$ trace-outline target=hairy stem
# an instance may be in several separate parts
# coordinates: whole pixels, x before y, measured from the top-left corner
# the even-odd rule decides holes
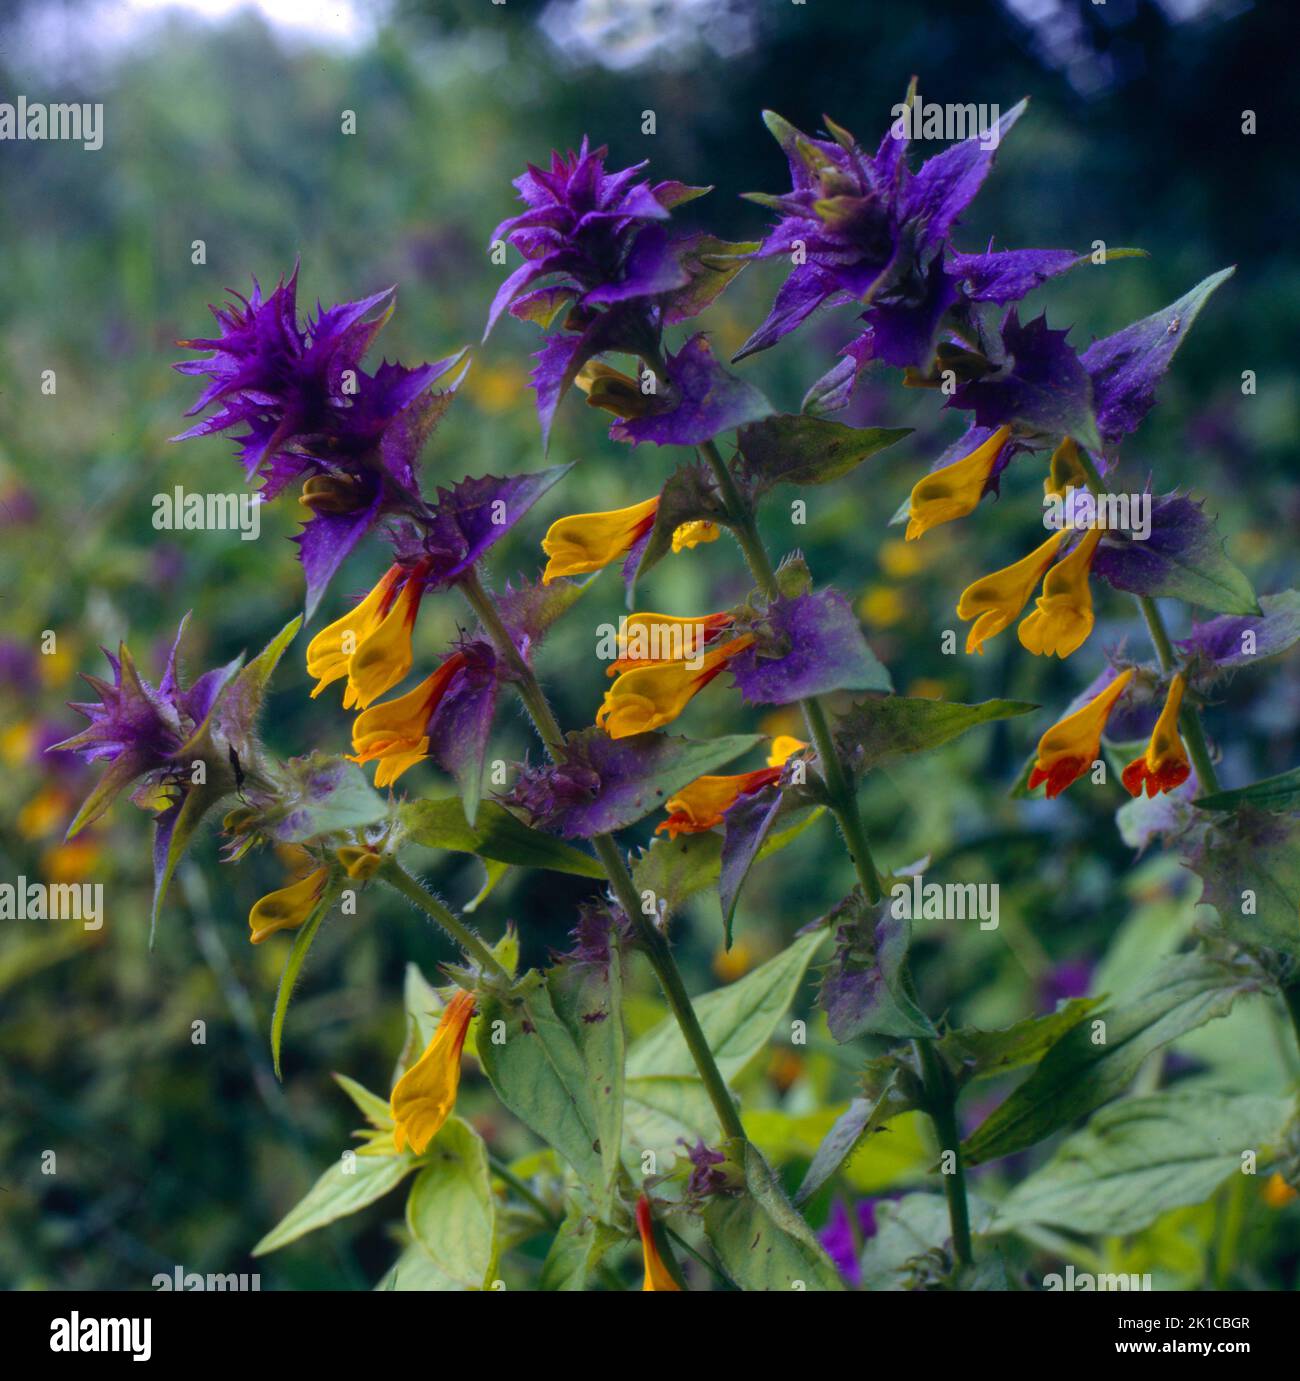
[[[484,970],[509,980],[510,974],[483,941],[440,900],[430,892],[395,860],[389,858],[377,873],[382,880],[421,909],[432,919]]]
[[[725,1136],[744,1140],[745,1132],[734,1101],[708,1045],[665,935],[656,923],[642,911],[641,898],[619,846],[612,835],[598,835],[591,842],[616,899],[629,920],[657,978],[695,1064]],[[517,691],[552,759],[557,760],[563,749],[564,735],[536,677],[515,645],[492,599],[474,572],[461,582],[465,596],[499,651],[511,666]]]
[[[838,823],[859,880],[869,901],[874,905],[882,895],[880,880],[857,804],[856,795],[835,749],[823,706],[818,698],[811,697],[799,702],[823,771],[831,810]],[[757,529],[752,510],[745,502],[714,442],[706,442],[698,449],[714,474],[737,539],[754,579],[769,598],[776,596],[778,586],[775,571]]]

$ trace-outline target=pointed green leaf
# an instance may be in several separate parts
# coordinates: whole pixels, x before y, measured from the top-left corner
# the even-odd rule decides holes
[[[322,1175],[308,1193],[252,1250],[252,1256],[264,1255],[281,1248],[309,1233],[367,1206],[389,1192],[417,1167],[416,1158],[410,1154],[386,1156],[367,1156],[348,1151]]]
[[[462,1119],[453,1115],[446,1121],[421,1158],[425,1164],[412,1187],[406,1206],[406,1223],[413,1240],[425,1251],[439,1271],[463,1288],[478,1289],[490,1285],[495,1266],[495,1200],[491,1189],[487,1151],[481,1137]]]

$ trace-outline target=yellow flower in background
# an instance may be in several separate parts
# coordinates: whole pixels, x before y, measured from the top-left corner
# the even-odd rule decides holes
[[[1031,790],[1043,782],[1047,783],[1046,796],[1054,798],[1086,771],[1098,757],[1101,737],[1108,717],[1134,675],[1131,667],[1118,676],[1089,702],[1048,729],[1039,741],[1035,763],[1028,781]]]
[[[371,761],[380,761],[375,778],[375,787],[389,786],[427,754],[429,742],[428,724],[451,681],[467,660],[463,652],[450,655],[438,669],[412,690],[401,696],[367,709],[355,719],[352,732],[354,755],[351,760],[363,765]]]
[[[518,406],[520,398],[528,396],[529,382],[525,371],[513,366],[485,366],[477,364],[468,377],[470,398],[484,411],[490,413],[503,413],[511,411]]]
[[[1002,426],[970,454],[928,474],[913,487],[909,504],[909,521],[905,536],[907,541],[914,541],[932,528],[967,515],[977,507],[983,495],[994,465],[1010,434],[1010,427]]]
[[[1169,687],[1165,705],[1154,727],[1145,754],[1128,763],[1122,774],[1123,784],[1132,796],[1139,797],[1145,788],[1148,797],[1174,790],[1188,778],[1192,769],[1178,729],[1178,718],[1186,686],[1182,673],[1174,676]]]
[[[102,842],[84,833],[70,841],[59,843],[48,849],[41,855],[42,876],[53,884],[82,882],[103,856]]]
[[[33,721],[24,721],[6,727],[0,731],[0,760],[11,766],[16,766],[26,762],[31,755],[37,741],[36,726]]]
[[[752,794],[779,781],[785,761],[794,753],[806,748],[807,744],[789,735],[773,740],[765,768],[741,774],[699,777],[666,801],[667,818],[656,826],[656,833],[667,832],[671,840],[684,833],[700,833],[722,823],[725,812],[743,796]]]
[[[660,1254],[655,1240],[653,1217],[648,1199],[643,1194],[638,1200],[636,1210],[637,1227],[642,1242],[645,1272],[643,1291],[681,1292],[681,1288],[673,1277]]]
[[[23,806],[19,812],[16,823],[19,835],[24,839],[33,840],[45,837],[60,831],[67,821],[74,803],[63,789],[50,784],[39,789]]]
[[[1088,476],[1080,459],[1077,445],[1071,437],[1065,437],[1054,451],[1050,461],[1049,474],[1044,481],[1045,495],[1063,497],[1070,486],[1080,490],[1088,486]]]
[[[253,905],[249,915],[250,942],[257,945],[270,935],[284,929],[295,929],[307,919],[319,900],[329,875],[329,867],[322,866],[295,883],[266,895]]]
[[[1036,655],[1055,655],[1065,660],[1089,638],[1095,621],[1089,584],[1089,570],[1102,534],[1101,528],[1091,528],[1069,553],[1048,571],[1043,582],[1043,591],[1036,601],[1036,609],[1019,624],[1018,634],[1021,645]]]
[[[462,1051],[475,1004],[475,994],[459,989],[445,1007],[433,1036],[420,1058],[395,1085],[390,1096],[390,1108],[394,1122],[394,1145],[399,1154],[409,1144],[415,1154],[422,1155],[454,1109],[460,1079]]]
[[[742,939],[735,941],[730,949],[721,948],[716,951],[712,961],[712,968],[715,975],[721,982],[730,983],[740,979],[753,966],[754,956],[752,949]]]
[[[881,628],[891,627],[899,623],[907,616],[909,605],[901,591],[892,586],[874,585],[867,589],[859,602],[858,611],[864,621]]]
[[[689,701],[724,669],[728,660],[753,643],[753,635],[746,634],[704,653],[697,668],[692,670],[685,662],[667,662],[631,670],[619,675],[607,692],[596,716],[596,723],[615,739],[653,730],[673,721],[682,713]]]
[[[403,573],[403,568],[395,563],[385,574],[365,598],[346,614],[320,631],[309,643],[306,655],[307,674],[318,678],[318,683],[310,694],[315,699],[328,685],[347,675],[352,657],[367,638],[377,630],[392,601],[395,588]]]
[[[45,688],[54,689],[66,685],[71,679],[76,669],[76,650],[70,638],[61,637],[57,640],[54,650],[47,654],[43,653],[38,660],[40,678]]]
[[[692,520],[678,526],[674,531],[671,544],[673,553],[676,554],[685,549],[691,549],[703,543],[710,543],[717,540],[721,531],[718,525],[708,520]]]
[[[971,584],[961,595],[955,611],[961,620],[976,620],[968,634],[965,652],[983,654],[983,643],[999,634],[1018,616],[1044,573],[1051,564],[1065,535],[1063,531],[1055,533],[1028,555],[1012,565],[990,574]]]
[[[541,545],[549,559],[542,578],[545,585],[560,577],[581,574],[601,569],[627,553],[653,526],[659,502],[657,495],[645,501],[621,510],[570,515],[559,519],[551,525]]]
[[[1279,1172],[1274,1172],[1263,1187],[1262,1194],[1264,1201],[1269,1208],[1279,1209],[1285,1207],[1295,1200],[1298,1196],[1297,1190],[1288,1183]]]
[[[917,574],[924,568],[925,559],[917,548],[900,539],[890,538],[883,542],[877,553],[879,565],[883,573],[890,578],[896,580],[905,579]]]

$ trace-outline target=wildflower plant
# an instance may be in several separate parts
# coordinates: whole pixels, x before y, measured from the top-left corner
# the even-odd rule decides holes
[[[95,820],[123,790],[156,815],[155,919],[200,822],[219,819],[229,862],[265,846],[295,845],[302,864],[249,909],[250,942],[292,932],[270,1037],[277,1071],[292,990],[319,929],[348,897],[382,884],[424,910],[460,949],[437,989],[415,974],[405,995],[411,1034],[387,1098],[338,1075],[365,1121],[354,1158],[331,1170],[254,1250],[273,1251],[409,1182],[404,1244],[385,1282],[397,1288],[490,1289],[524,1240],[546,1235],[543,1289],[706,1288],[845,1290],[886,1269],[854,1248],[845,1209],[820,1241],[803,1212],[865,1145],[914,1114],[930,1129],[917,1192],[865,1215],[917,1224],[942,1203],[930,1246],[895,1262],[893,1281],[985,1289],[1000,1271],[1000,1237],[1023,1228],[1127,1234],[1171,1207],[1202,1202],[1249,1152],[1285,1186],[1300,1184],[1287,1102],[1253,1097],[1197,1125],[1176,1089],[1121,1096],[1149,1055],[1253,993],[1300,1014],[1300,770],[1229,788],[1200,718],[1226,679],[1300,641],[1300,592],[1259,596],[1229,558],[1205,503],[1145,476],[1135,444],[1184,337],[1231,269],[1212,274],[1167,308],[1082,348],[1043,314],[1023,320],[1022,299],[1072,270],[1104,289],[1103,258],[1066,248],[959,247],[959,219],[992,170],[997,145],[1025,115],[1023,102],[1000,120],[995,141],[973,136],[918,164],[896,126],[872,150],[832,120],[813,138],[771,112],[763,118],[789,162],[790,189],[752,197],[774,219],[760,242],[676,230],[673,212],[710,190],[617,168],[587,141],[514,179],[522,207],[489,235],[519,254],[486,311],[485,339],[506,312],[540,330],[532,381],[543,441],[560,406],[580,397],[639,458],[643,499],[538,525],[533,506],[564,485],[573,463],[452,480],[435,431],[471,361],[463,348],[425,365],[365,364],[396,305],[391,291],[301,315],[298,275],[214,309],[218,333],[183,342],[201,356],[175,368],[204,382],[184,437],[228,434],[263,501],[298,497],[305,608],[261,654],[182,683],[174,647],[155,686],[123,646],[81,710],[90,725],[57,746],[106,766],[71,832]],[[1121,1002],[1078,995],[1002,1030],[954,1025],[919,999],[905,897],[927,862],[882,856],[863,824],[858,787],[874,771],[1004,721],[999,732],[1026,750],[1014,795],[1099,791],[1131,845],[1163,844],[1200,876],[1215,916]],[[989,573],[951,596],[972,657],[1016,629],[1017,656],[1070,660],[1089,642],[1105,644],[1106,669],[1067,704],[958,703],[897,693],[843,592],[821,582],[799,550],[770,551],[758,532],[758,508],[775,488],[851,487],[907,429],[839,422],[869,366],[970,415],[963,439],[921,465],[894,518],[921,552],[934,528],[959,521],[977,543],[984,500],[1005,485],[1041,486],[1065,515],[1045,539],[987,554]],[[688,898],[716,890],[725,948],[743,936],[746,888],[772,855],[833,824],[856,882],[825,916],[793,916],[788,946],[733,984],[692,999],[673,957],[673,924]],[[814,964],[826,1029],[859,1070],[860,1088],[791,1186],[752,1134],[732,1083],[765,1047]],[[549,869],[593,880],[567,952],[525,973],[509,926],[491,943],[408,870],[411,846],[476,854],[489,869],[481,905],[506,869]],[[599,579],[622,579],[630,612],[606,665],[572,668],[590,684],[590,721],[561,726],[535,667],[546,634]],[[256,725],[271,674],[289,648],[351,719],[351,754],[274,759]],[[727,608],[649,610],[639,594],[657,566],[731,537],[751,589]],[[837,357],[816,362],[801,409],[783,412],[733,369],[837,307],[848,340]],[[771,310],[727,367],[692,323],[748,267],[786,265]],[[455,1110],[463,1060],[473,1055],[505,1107],[545,1149],[512,1166]],[[967,1172],[1071,1131],[1058,1153],[992,1204],[971,1194]],[[485,781],[495,723],[512,696],[529,716],[538,744],[503,783]],[[622,995],[632,956],[648,961],[669,1010],[663,1023],[629,1040]],[[1125,1198],[1107,1185],[1181,1139],[1218,1154]],[[314,618],[344,557],[378,547],[370,593]],[[433,661],[418,658],[412,636],[427,600],[451,601],[464,626]],[[516,528],[537,541],[536,576],[501,586],[490,573],[494,546]],[[707,741],[681,736],[674,723],[697,695],[725,702],[736,731]],[[963,1136],[957,1106],[968,1087],[1020,1071],[1012,1092]],[[1129,599],[1142,611],[1151,650],[1106,641],[1107,619]],[[1101,524],[1095,514],[1137,477],[1150,524]],[[455,797],[424,799],[408,772],[426,760],[455,784]],[[787,706],[799,732],[754,733],[755,711]],[[1185,603],[1197,617],[1185,639],[1169,634],[1160,600]],[[619,834],[649,817],[654,840],[631,852]]]

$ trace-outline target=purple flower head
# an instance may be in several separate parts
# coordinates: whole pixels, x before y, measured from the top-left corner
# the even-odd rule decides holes
[[[467,477],[447,489],[438,489],[436,501],[420,524],[405,522],[395,525],[389,535],[397,559],[405,565],[420,565],[426,577],[426,590],[444,587],[459,579],[523,518],[528,511],[572,466],[567,463],[536,472],[503,477]]]
[[[693,1147],[683,1138],[679,1138],[679,1143],[687,1148],[687,1156],[692,1166],[686,1188],[687,1196],[697,1199],[725,1192],[733,1187],[731,1178],[725,1171],[715,1168],[726,1163],[727,1159],[723,1152],[710,1149],[699,1139]]]
[[[180,342],[189,348],[212,351],[207,359],[175,364],[177,371],[210,380],[188,416],[216,404],[218,409],[174,440],[245,428],[236,438],[248,479],[261,476],[261,497],[272,500],[287,486],[304,480],[303,501],[315,514],[297,538],[307,580],[308,614],[346,555],[384,513],[419,506],[418,454],[433,427],[447,410],[463,371],[439,391],[434,385],[460,363],[465,352],[412,369],[384,360],[372,375],[359,363],[393,311],[392,289],[326,310],[318,304],[315,317],[299,324],[296,299],[298,268],[265,299],[255,279],[252,296],[212,309],[222,334]]]
[[[502,222],[493,233],[493,241],[505,239],[522,253],[526,262],[503,282],[491,306],[484,339],[508,306],[514,316],[548,325],[566,307],[590,308],[662,295],[687,284],[689,277],[661,224],[669,219],[671,208],[708,190],[670,181],[653,185],[639,178],[646,161],[617,172],[605,172],[606,145],[592,151],[585,136],[579,152],[553,153],[549,171],[531,165],[514,183],[528,209]],[[544,288],[533,287],[542,277],[554,280]]]
[[[821,307],[856,301],[871,304],[865,318],[873,335],[873,353],[892,363],[917,364],[943,313],[958,300],[957,278],[943,266],[950,232],[957,218],[975,196],[992,165],[996,147],[1024,110],[1023,101],[999,121],[996,140],[974,135],[926,161],[914,175],[906,165],[907,140],[901,127],[890,127],[875,154],[867,153],[848,132],[826,119],[832,139],[810,139],[772,111],[763,118],[788,158],[792,189],[779,197],[752,193],[749,198],[775,211],[779,219],[756,253],[759,258],[794,258],[795,265],[765,322],[743,346],[736,359],[770,347]],[[1000,275],[1003,292],[1011,285],[1009,271]]]
[[[238,669],[239,662],[207,672],[186,689],[181,688],[176,668],[177,652],[189,615],[183,619],[156,688],[140,676],[129,649],[122,643],[117,657],[104,650],[115,677],[112,683],[82,672],[83,678],[100,697],[99,702],[70,702],[70,707],[91,721],[82,731],[48,747],[46,751],[75,751],[88,762],[107,762],[109,767],[69,828],[69,838],[104,813],[120,790],[147,774],[166,773],[209,715],[219,693]]]
[[[842,1200],[835,1200],[828,1223],[818,1235],[822,1245],[840,1273],[850,1285],[856,1287],[861,1285],[861,1268],[858,1256],[858,1249],[861,1242],[874,1237],[877,1227],[875,1215],[876,1199],[870,1198],[859,1201],[853,1208],[853,1218]],[[857,1233],[853,1231],[856,1217]]]
[[[579,905],[577,922],[570,933],[572,948],[564,953],[555,955],[557,960],[592,966],[603,969],[608,967],[614,952],[614,939],[621,949],[633,943],[633,929],[625,913],[610,901],[584,902]]]

